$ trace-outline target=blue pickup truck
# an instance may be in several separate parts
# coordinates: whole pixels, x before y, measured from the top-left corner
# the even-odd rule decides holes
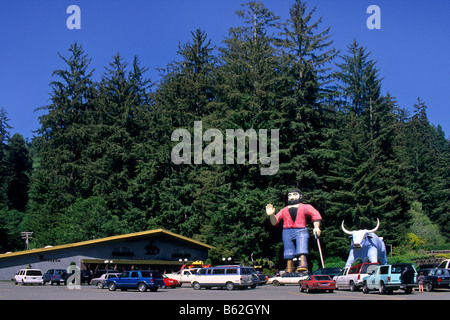
[[[148,270],[140,270],[134,271],[126,271],[117,277],[109,278],[107,282],[107,286],[110,291],[115,291],[116,289],[120,289],[124,291],[128,289],[136,289],[141,292],[145,292],[148,288],[152,292],[156,292],[158,288],[164,286],[164,282],[163,277],[158,271]]]
[[[395,290],[402,289],[407,293],[411,293],[414,287],[418,286],[417,281],[417,272],[412,264],[406,263],[397,263],[399,264],[386,265],[382,265],[375,268],[370,275],[363,278],[363,292],[368,293],[372,290],[378,290],[380,294],[390,293]]]

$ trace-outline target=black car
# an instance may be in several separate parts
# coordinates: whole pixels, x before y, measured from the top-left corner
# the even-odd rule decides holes
[[[86,284],[90,284],[90,280],[91,281],[93,277],[92,275],[92,271],[88,270],[83,270],[79,271],[81,272],[80,276],[81,280],[81,284],[86,283]]]
[[[450,290],[450,270],[448,269],[424,269],[419,271],[425,276],[424,287],[428,292],[432,291],[435,288],[449,288]]]

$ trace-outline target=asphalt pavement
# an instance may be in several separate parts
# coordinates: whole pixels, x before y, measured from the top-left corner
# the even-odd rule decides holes
[[[336,290],[332,293],[312,293],[300,292],[297,285],[274,286],[270,285],[259,286],[254,289],[235,289],[231,291],[219,288],[195,290],[185,283],[182,287],[173,289],[169,288],[160,289],[156,292],[139,292],[135,290],[121,291],[119,290],[112,292],[107,289],[99,289],[93,286],[82,285],[80,289],[71,289],[63,285],[16,285],[12,282],[4,281],[0,283],[0,301],[9,300],[120,300],[158,300],[187,301],[191,300],[200,301],[243,301],[247,300],[256,301],[318,300],[341,300],[361,301],[410,300],[450,300],[450,289],[441,289],[430,292],[406,294],[401,290],[395,291],[391,294],[381,295],[376,291],[365,294],[361,291],[353,292],[346,290]]]

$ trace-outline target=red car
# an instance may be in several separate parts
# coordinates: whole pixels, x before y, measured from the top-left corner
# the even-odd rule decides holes
[[[302,293],[305,289],[307,293],[309,293],[313,291],[327,291],[331,293],[336,289],[336,285],[335,281],[331,279],[332,278],[328,275],[309,275],[307,279],[301,281],[299,289]]]
[[[179,281],[175,279],[169,278],[165,275],[163,275],[163,279],[164,281],[165,287],[175,288],[176,287],[180,287],[181,285]]]

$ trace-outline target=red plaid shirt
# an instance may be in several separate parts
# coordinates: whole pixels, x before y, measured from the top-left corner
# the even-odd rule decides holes
[[[300,203],[298,208],[295,223],[290,216],[288,207],[285,207],[276,214],[277,221],[283,220],[283,228],[302,228],[306,227],[307,219],[309,219],[312,221],[321,220],[322,218],[319,212],[312,206],[308,204],[304,204]]]

